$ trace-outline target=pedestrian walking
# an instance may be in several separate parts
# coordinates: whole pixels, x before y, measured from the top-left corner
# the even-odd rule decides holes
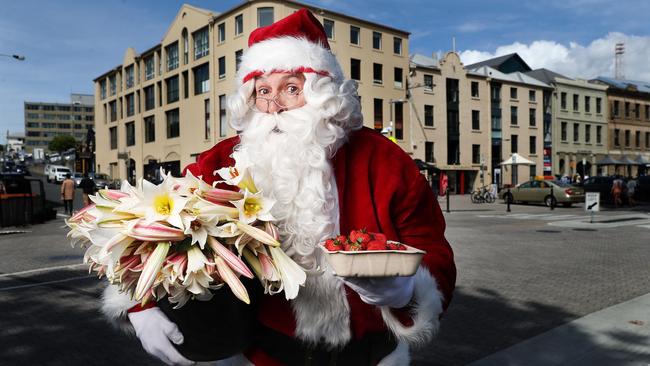
[[[621,197],[623,192],[623,183],[622,179],[618,178],[617,178],[613,181],[612,185],[611,192],[615,207],[619,207],[619,205],[622,205],[622,201]]]
[[[95,184],[93,180],[89,178],[89,177],[88,173],[84,173],[83,178],[80,183],[79,186],[82,190],[84,205],[85,206],[89,205],[91,202],[89,196],[90,195],[95,193]]]
[[[61,189],[61,198],[64,204],[65,213],[71,215],[73,211],[73,204],[75,184],[71,178],[71,174],[67,172],[66,179],[62,182]]]
[[[627,194],[628,202],[630,207],[635,206],[636,202],[634,198],[635,192],[636,192],[637,182],[634,178],[630,177],[627,183]]]

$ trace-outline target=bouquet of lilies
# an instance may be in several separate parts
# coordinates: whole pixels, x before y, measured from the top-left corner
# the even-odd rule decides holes
[[[90,197],[93,203],[79,211],[66,222],[70,230],[68,236],[74,244],[88,246],[83,259],[99,277],[106,276],[108,280],[141,304],[166,297],[178,309],[190,299],[209,300],[212,296],[212,291],[227,285],[236,297],[246,303],[250,303],[249,295],[239,276],[251,278],[255,276],[261,281],[266,293],[275,294],[283,291],[287,299],[294,299],[306,279],[305,271],[282,250],[277,229],[270,211],[275,202],[257,189],[247,169],[229,167],[215,171],[224,179],[211,185],[187,172],[186,177],[176,178],[161,171],[164,180],[158,186],[142,179],[135,188],[125,181],[119,190],[102,190]],[[219,182],[238,188],[234,190],[217,188]]]

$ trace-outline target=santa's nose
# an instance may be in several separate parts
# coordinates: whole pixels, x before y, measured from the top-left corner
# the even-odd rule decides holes
[[[279,106],[275,101],[276,100],[273,100],[269,102],[268,111],[266,112],[271,113],[280,113],[284,111],[285,110],[284,108]]]

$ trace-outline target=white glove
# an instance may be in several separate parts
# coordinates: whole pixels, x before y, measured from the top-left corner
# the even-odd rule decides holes
[[[407,277],[390,277],[368,278],[355,278],[349,277],[343,278],[344,283],[358,293],[362,301],[368,304],[378,306],[388,306],[394,308],[400,308],[406,306],[410,301],[413,295],[414,289],[414,276]]]
[[[171,322],[159,308],[154,307],[138,312],[128,313],[128,317],[134,328],[137,336],[140,340],[145,351],[161,360],[168,365],[194,365],[194,362],[185,358],[176,350],[171,342],[175,344],[183,344],[184,338],[175,323]]]

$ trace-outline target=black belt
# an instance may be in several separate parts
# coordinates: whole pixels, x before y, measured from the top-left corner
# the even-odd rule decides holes
[[[287,366],[322,366],[345,365],[375,365],[385,357],[396,349],[398,343],[388,332],[374,332],[365,334],[363,338],[358,340],[352,340],[343,347],[332,349],[321,343],[314,345],[307,343],[264,326],[260,326],[255,346],[262,350],[268,355]]]

